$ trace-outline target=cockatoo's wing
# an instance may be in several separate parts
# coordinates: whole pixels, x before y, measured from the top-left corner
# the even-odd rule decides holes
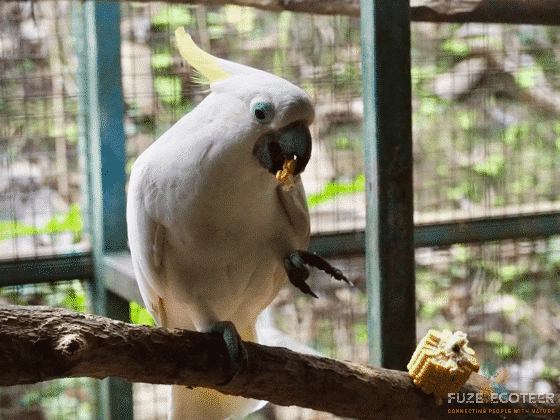
[[[147,309],[153,317],[157,324],[161,326],[167,326],[164,306],[162,300],[163,293],[161,289],[163,277],[162,271],[164,230],[162,225],[153,219],[144,204],[145,199],[142,187],[145,182],[146,168],[138,161],[137,169],[131,174],[128,192],[127,219],[129,234],[129,242],[136,279],[143,299]]]
[[[310,221],[308,208],[304,188],[299,175],[294,186],[290,188],[281,185],[277,187],[278,198],[281,205],[292,235],[302,239],[304,244],[302,248],[307,249],[310,238]]]

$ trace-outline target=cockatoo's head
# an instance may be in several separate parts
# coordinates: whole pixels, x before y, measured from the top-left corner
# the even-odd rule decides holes
[[[293,166],[293,176],[303,172],[311,156],[311,138],[309,127],[314,118],[314,111],[309,97],[302,89],[279,77],[263,71],[215,57],[199,49],[182,27],[175,30],[178,49],[187,62],[197,70],[205,81],[210,84],[213,93],[231,95],[247,104],[246,109],[240,110],[244,122],[248,122],[256,134],[256,140],[253,147],[253,156],[263,168],[272,174],[277,174],[287,162],[296,160]]]

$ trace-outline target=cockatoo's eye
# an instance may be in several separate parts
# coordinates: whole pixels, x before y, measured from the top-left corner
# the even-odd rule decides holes
[[[273,103],[268,102],[254,102],[251,107],[252,112],[256,120],[260,123],[265,124],[270,122],[274,117],[275,112]]]

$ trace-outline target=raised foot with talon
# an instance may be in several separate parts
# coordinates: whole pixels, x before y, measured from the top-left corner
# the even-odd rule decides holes
[[[284,266],[288,275],[288,277],[291,283],[303,292],[317,298],[317,296],[305,282],[310,274],[309,269],[305,266],[308,265],[323,271],[338,280],[342,280],[351,285],[352,284],[344,274],[338,269],[334,267],[320,256],[314,253],[306,251],[295,251],[288,255],[284,261]]]

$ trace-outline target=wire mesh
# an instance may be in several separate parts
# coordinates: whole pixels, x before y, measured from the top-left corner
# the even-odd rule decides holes
[[[67,378],[35,384],[4,387],[0,387],[0,420],[28,419],[45,420],[89,420],[95,418],[96,408],[96,401],[95,380],[88,378]],[[0,304],[23,305],[43,305],[61,307],[77,311],[91,311],[91,292],[89,288],[89,283],[77,280],[65,282],[31,284],[19,286],[0,287]]]
[[[558,118],[560,91],[558,60],[560,56],[559,28],[517,25],[414,23],[412,27],[412,60],[415,187],[415,223],[434,223],[486,217],[537,213],[560,210],[560,151]],[[493,376],[497,367],[506,368],[511,375],[507,388],[535,392],[557,392],[560,361],[557,349],[560,338],[560,300],[558,277],[558,236],[536,240],[505,241],[434,248],[421,248],[416,251],[417,264],[418,334],[422,337],[429,328],[447,328],[466,331],[487,377]]]
[[[558,392],[558,383],[560,356],[557,345],[560,338],[559,305],[560,289],[558,278],[560,267],[559,240],[557,236],[547,239],[532,241],[504,241],[472,245],[455,245],[445,248],[422,248],[417,250],[418,335],[423,336],[429,328],[460,330],[465,331],[481,365],[492,372],[498,367],[507,369],[512,376],[507,385],[508,389],[526,392]]]
[[[80,209],[82,180],[77,150],[78,134],[77,90],[75,77],[76,59],[71,33],[72,10],[70,1],[47,1],[43,2],[0,2],[0,261],[57,254],[87,249],[89,244],[83,239]],[[0,419],[92,419],[95,415],[95,381],[86,378],[57,380],[39,384],[0,388]],[[79,311],[91,311],[88,284],[77,280],[68,282],[30,284],[18,286],[0,287],[0,304],[61,306]],[[0,266],[0,283],[7,281]]]
[[[77,62],[71,35],[72,2],[59,0],[40,2],[1,2],[0,7],[0,260],[49,255],[86,249],[89,245],[83,240],[80,212],[82,178],[77,151],[78,129],[77,89],[74,75]]]
[[[479,217],[559,210],[560,188],[558,153],[560,149],[558,138],[560,130],[557,120],[560,107],[558,68],[558,28],[521,25],[443,24],[418,23],[413,25],[412,60],[416,222],[452,220]]]

